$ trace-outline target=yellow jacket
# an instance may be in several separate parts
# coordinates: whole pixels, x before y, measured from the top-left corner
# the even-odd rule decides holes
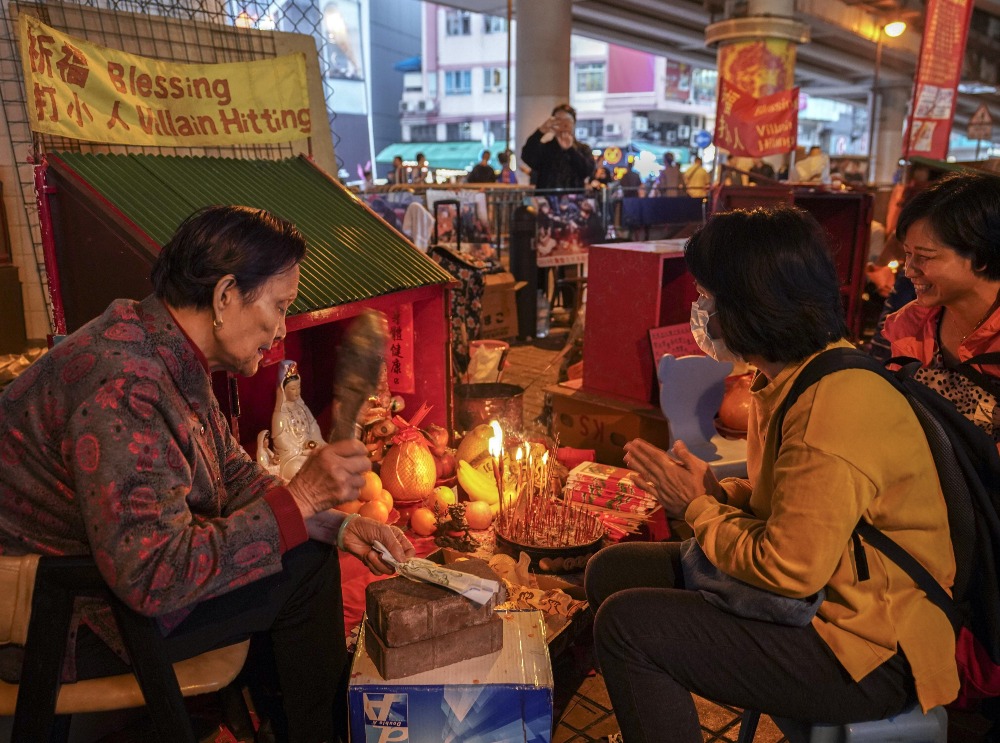
[[[826,586],[826,598],[812,624],[856,682],[895,654],[898,644],[911,664],[920,703],[925,710],[955,699],[959,686],[955,657],[955,635],[945,615],[928,600],[901,568],[870,546],[864,545],[871,578],[858,581],[850,535],[861,517],[883,531],[919,561],[947,589],[953,582],[955,567],[945,504],[930,451],[918,422],[907,402],[884,380],[866,370],[847,370],[829,375],[803,393],[784,418],[780,456],[775,462],[773,416],[804,364],[789,365],[770,383],[762,374],[754,378],[747,453],[749,481],[732,479],[722,482],[729,501],[725,506],[706,494],[692,502],[684,515],[710,560],[723,571],[753,585],[787,596],[805,597]]]

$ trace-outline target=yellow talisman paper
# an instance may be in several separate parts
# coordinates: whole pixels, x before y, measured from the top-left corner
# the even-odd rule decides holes
[[[235,146],[286,142],[311,136],[311,123],[303,54],[293,54],[260,61],[217,64],[185,64],[166,62],[96,45],[54,29],[23,13],[19,19],[22,62],[24,70],[31,130],[42,133],[103,143],[162,146]]]

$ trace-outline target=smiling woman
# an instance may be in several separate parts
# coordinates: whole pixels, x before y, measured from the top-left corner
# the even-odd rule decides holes
[[[887,318],[883,333],[891,344],[891,355],[918,359],[922,365],[916,377],[956,403],[956,407],[1000,444],[1000,364],[981,355],[1000,351],[1000,177],[984,173],[961,172],[942,177],[910,200],[899,215],[896,235],[903,244],[906,257],[905,273],[916,290],[916,300]]]

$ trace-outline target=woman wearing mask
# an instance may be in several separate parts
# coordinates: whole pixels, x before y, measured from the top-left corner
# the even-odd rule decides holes
[[[825,591],[825,598],[805,627],[751,619],[717,608],[696,591],[686,590],[679,543],[627,543],[601,550],[588,564],[586,586],[595,617],[595,647],[625,742],[662,740],[662,730],[681,743],[703,740],[691,692],[722,703],[803,721],[841,723],[886,717],[918,700],[924,709],[952,701],[958,690],[952,626],[898,566],[864,546],[871,575],[863,580],[856,573],[852,531],[862,518],[891,535],[947,587],[955,573],[945,507],[928,444],[906,400],[872,372],[852,369],[832,373],[805,391],[787,411],[779,433],[773,416],[806,362],[829,347],[849,347],[835,270],[818,223],[802,211],[782,208],[719,213],[689,240],[684,257],[700,292],[692,310],[692,330],[703,351],[721,360],[741,358],[755,366],[748,437],[748,478],[717,481],[706,463],[694,457],[679,440],[668,453],[638,439],[626,445],[626,463],[660,502],[668,517],[687,521],[708,561],[724,573],[765,592],[796,599]]]

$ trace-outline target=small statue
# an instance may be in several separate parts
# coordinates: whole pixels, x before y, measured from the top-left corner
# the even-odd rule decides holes
[[[435,532],[435,545],[448,548],[463,552],[474,552],[479,546],[479,542],[470,532],[470,527],[466,519],[464,503],[448,505],[447,515],[440,515],[436,518],[438,522]]]
[[[388,385],[387,366],[383,363],[380,370],[378,383],[374,392],[362,407],[358,420],[362,432],[361,439],[368,449],[370,458],[375,462],[380,462],[398,430],[398,426],[392,420],[395,415],[403,410],[405,403],[401,397],[392,395]]]
[[[297,473],[312,452],[325,444],[321,431],[313,415],[301,398],[301,382],[296,361],[286,359],[280,363],[275,403],[270,430],[264,429],[258,436],[258,462],[270,472],[288,481]]]

